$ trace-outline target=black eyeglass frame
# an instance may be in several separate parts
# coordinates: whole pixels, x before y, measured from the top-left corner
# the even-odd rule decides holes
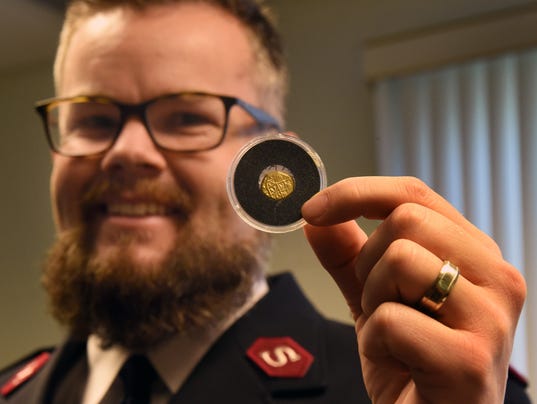
[[[41,118],[44,128],[48,144],[51,150],[58,154],[69,157],[88,157],[100,155],[105,153],[112,148],[123,130],[125,123],[130,117],[134,116],[140,119],[152,141],[159,149],[179,153],[193,153],[211,150],[220,146],[224,140],[226,135],[229,121],[229,114],[232,107],[236,105],[240,107],[251,116],[260,127],[260,131],[266,129],[271,129],[282,132],[282,128],[278,120],[263,110],[239,98],[231,96],[202,92],[182,92],[166,94],[150,99],[138,104],[123,103],[105,96],[84,96],[84,95],[69,97],[48,98],[35,103],[35,109]],[[221,135],[219,140],[216,144],[206,148],[190,150],[177,150],[160,145],[153,134],[147,120],[146,113],[148,106],[160,100],[184,95],[201,96],[209,96],[221,99],[224,105],[225,117]],[[120,120],[117,131],[108,147],[98,152],[83,154],[72,154],[63,152],[58,149],[54,143],[49,129],[48,114],[49,107],[57,103],[66,101],[95,102],[107,103],[117,106],[120,112]]]

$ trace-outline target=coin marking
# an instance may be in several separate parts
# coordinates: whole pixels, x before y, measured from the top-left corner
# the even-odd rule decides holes
[[[260,188],[264,195],[274,200],[281,200],[286,198],[294,192],[295,188],[295,181],[291,172],[283,166],[270,166],[261,173],[260,180]]]

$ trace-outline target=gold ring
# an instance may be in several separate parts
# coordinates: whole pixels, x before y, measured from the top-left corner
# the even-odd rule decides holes
[[[436,280],[429,290],[424,294],[419,303],[420,309],[424,312],[431,315],[436,313],[444,303],[459,277],[459,268],[448,261],[444,261],[443,265]]]

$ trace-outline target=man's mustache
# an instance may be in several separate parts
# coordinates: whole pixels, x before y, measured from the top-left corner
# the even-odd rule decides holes
[[[191,195],[184,189],[175,183],[169,184],[157,180],[144,178],[140,179],[136,179],[127,184],[107,178],[97,178],[91,184],[82,197],[82,212],[86,218],[97,210],[105,209],[108,203],[117,203],[142,202],[156,204],[166,207],[168,211],[180,216],[187,216],[193,211],[194,205]]]

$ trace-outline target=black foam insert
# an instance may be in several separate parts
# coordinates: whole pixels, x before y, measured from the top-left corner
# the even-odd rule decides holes
[[[300,146],[290,141],[282,139],[271,139],[266,141],[256,144],[246,152],[236,166],[233,183],[237,200],[246,213],[259,222],[272,226],[285,226],[296,222],[301,219],[301,206],[312,196],[320,190],[321,179],[318,168],[311,156]],[[295,191],[285,198],[280,200],[271,199],[262,192],[259,185],[259,177],[266,168],[277,165],[283,166],[291,172],[295,180]]]

